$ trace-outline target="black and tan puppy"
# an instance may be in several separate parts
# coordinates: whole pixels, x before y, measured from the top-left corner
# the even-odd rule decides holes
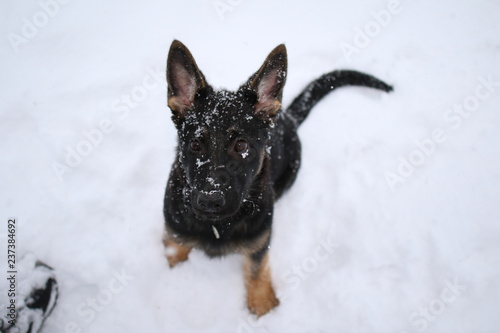
[[[294,182],[300,165],[301,148],[296,129],[304,120],[313,106],[330,91],[343,85],[360,85],[388,91],[393,90],[390,86],[369,75],[353,71],[335,71],[324,75],[307,86],[286,111],[282,111],[281,100],[287,72],[287,57],[285,45],[280,45],[271,52],[260,69],[236,91],[216,90],[210,86],[187,48],[180,41],[174,41],[170,48],[167,62],[168,104],[173,114],[172,118],[178,132],[177,156],[173,165],[167,186],[164,204],[167,234],[164,242],[167,249],[167,258],[171,267],[187,259],[191,248],[199,248],[211,257],[237,252],[245,255],[245,266],[244,270],[247,292],[247,304],[250,311],[260,317],[279,304],[272,286],[268,259],[274,203]]]

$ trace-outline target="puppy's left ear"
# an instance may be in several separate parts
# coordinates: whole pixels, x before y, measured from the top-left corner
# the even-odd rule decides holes
[[[285,45],[282,44],[278,46],[269,54],[261,68],[251,77],[247,83],[247,87],[257,94],[257,100],[255,106],[255,112],[258,117],[265,119],[274,118],[281,109],[282,95],[286,79],[287,67],[287,53]]]

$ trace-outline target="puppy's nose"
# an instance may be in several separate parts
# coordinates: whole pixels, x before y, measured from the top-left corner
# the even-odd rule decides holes
[[[197,198],[197,203],[204,211],[212,213],[216,213],[220,211],[225,204],[225,198],[222,192],[217,190],[207,191],[200,191]]]

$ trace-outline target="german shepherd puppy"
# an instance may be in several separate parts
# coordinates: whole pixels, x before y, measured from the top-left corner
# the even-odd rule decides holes
[[[229,253],[242,253],[245,257],[244,271],[247,293],[247,304],[250,312],[260,317],[279,304],[272,286],[268,257],[268,251],[270,244],[274,202],[293,184],[300,166],[301,147],[297,132],[298,126],[304,121],[312,107],[330,91],[342,86],[353,85],[370,87],[389,92],[392,87],[372,76],[354,71],[345,70],[329,72],[308,85],[286,110],[282,110],[282,95],[287,73],[287,55],[285,45],[279,45],[271,52],[258,71],[235,91],[217,90],[210,86],[186,46],[176,40],[171,44],[167,62],[168,102],[178,134],[177,156],[172,167],[165,194],[164,207],[167,235],[164,240],[166,256],[171,267],[187,259],[192,248],[202,249],[209,257],[222,256]]]

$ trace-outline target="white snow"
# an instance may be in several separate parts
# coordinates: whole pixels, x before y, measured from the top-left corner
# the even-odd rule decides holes
[[[214,225],[212,225],[212,229],[214,233],[214,235],[216,238],[217,239],[221,238],[220,237],[220,235],[217,229]]]
[[[212,177],[207,177],[206,180],[208,183],[216,188],[219,188],[221,184],[215,181],[216,180]]]
[[[201,161],[198,157],[196,160],[196,165],[198,168],[211,161],[209,160],[211,159],[208,159],[204,161]]]
[[[75,2],[54,6],[55,0],[36,2],[4,2],[0,5],[2,73],[0,205],[3,219],[18,217],[18,257],[31,252],[56,270],[60,291],[59,302],[42,332],[339,332],[497,332],[500,326],[498,311],[500,300],[500,132],[500,4],[496,1],[399,1],[378,0],[315,2],[221,1]],[[341,88],[317,105],[300,130],[303,154],[302,166],[294,187],[275,205],[273,236],[270,255],[274,285],[281,298],[280,306],[257,322],[246,310],[241,256],[212,260],[193,250],[188,261],[170,270],[164,257],[162,201],[170,167],[175,157],[176,132],[166,105],[165,61],[170,43],[175,37],[187,45],[211,85],[234,89],[247,80],[274,47],[284,42],[288,50],[288,72],[283,103],[286,107],[308,82],[333,69],[357,69],[377,76],[396,87],[392,94],[357,87]],[[2,268],[6,260],[6,223],[2,223],[0,253]],[[24,32],[29,35],[16,53],[8,38]],[[38,29],[23,26],[37,19]],[[353,46],[355,53],[346,54],[346,44]]]

